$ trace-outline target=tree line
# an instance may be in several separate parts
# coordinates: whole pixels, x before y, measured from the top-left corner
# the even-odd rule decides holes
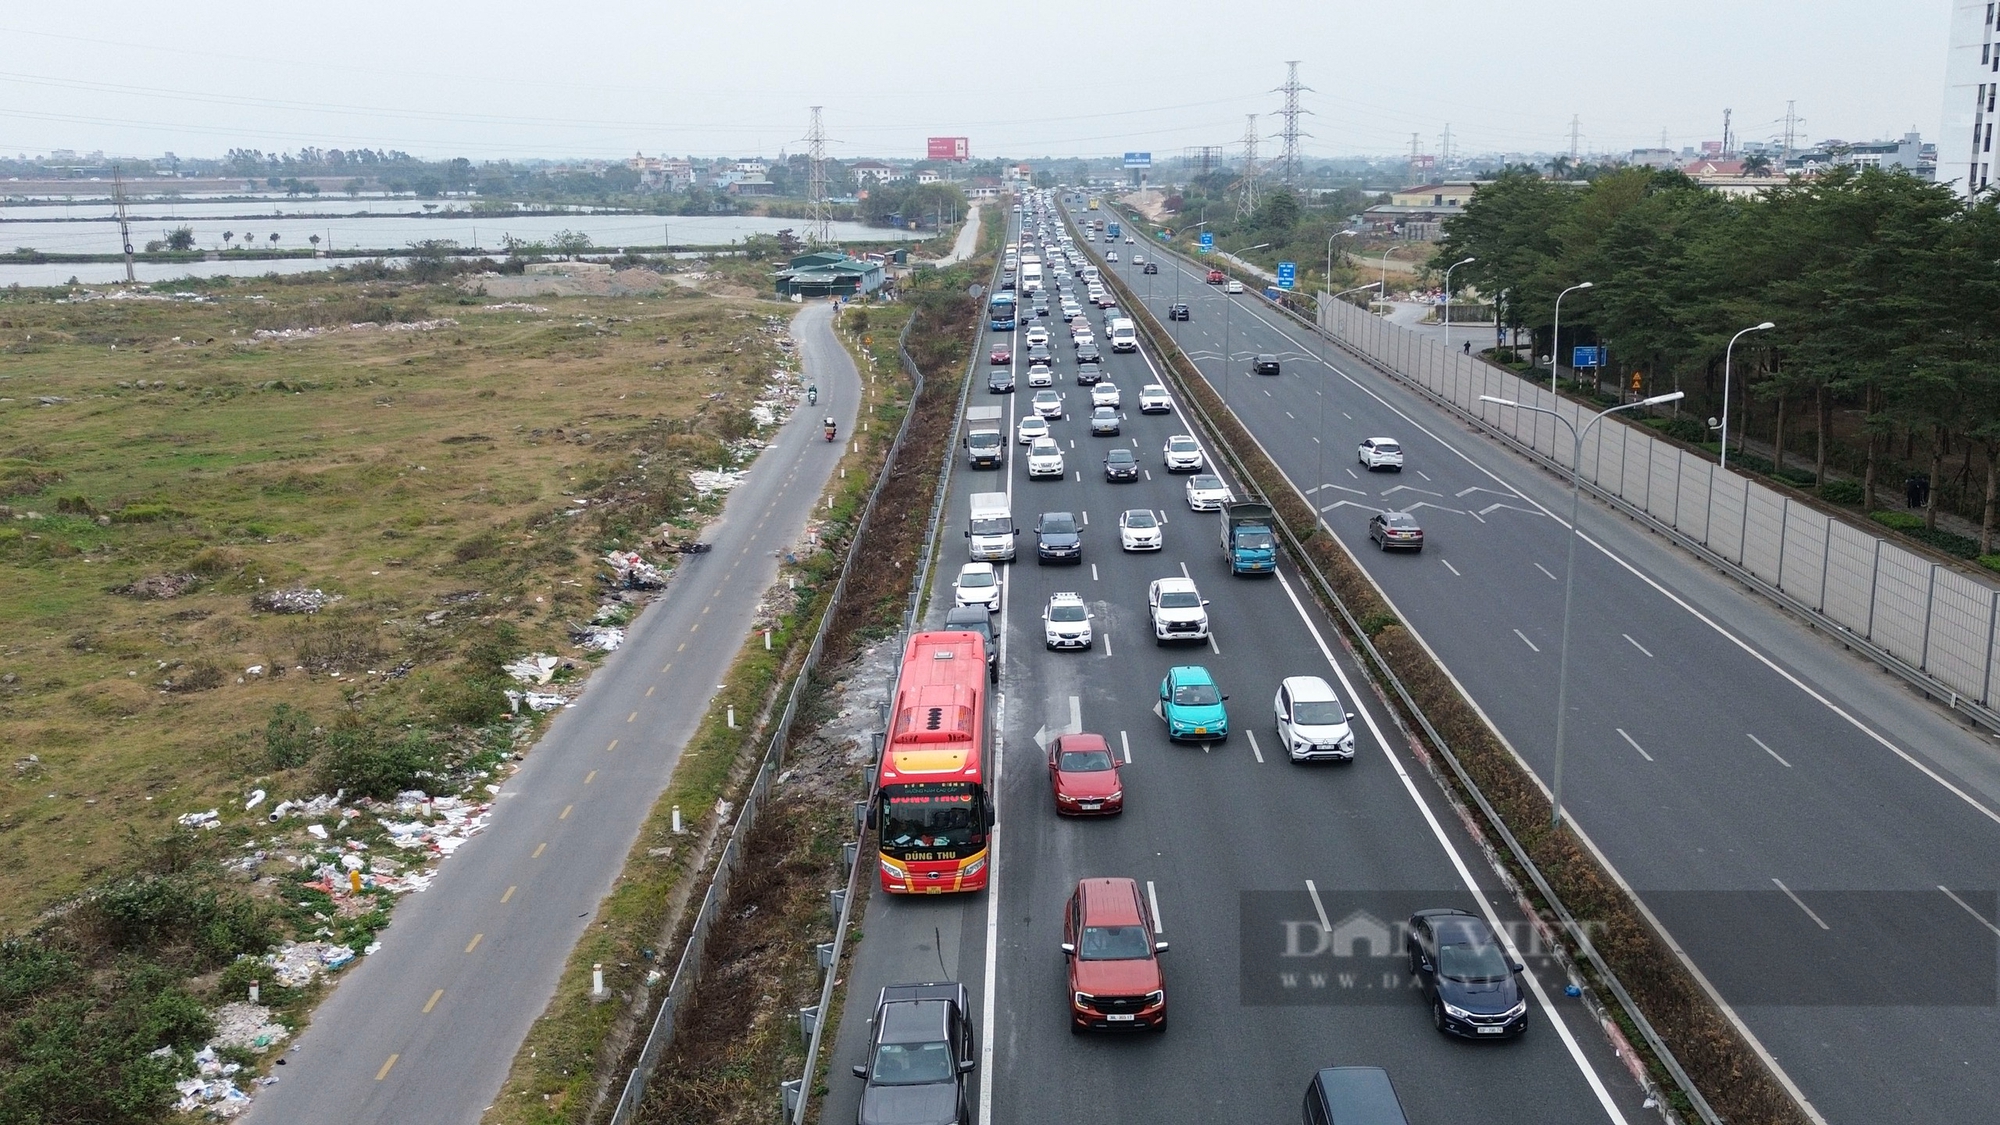
[[[1775,447],[1774,467],[1782,471],[1794,430],[1804,427],[1812,444],[1813,484],[1825,490],[1829,464],[1859,470],[1864,508],[1877,508],[1877,483],[1896,467],[1927,472],[1932,485],[1924,523],[1934,529],[1940,500],[1982,518],[1981,553],[1992,554],[2000,471],[2000,210],[1993,195],[1967,206],[1948,185],[1926,183],[1902,171],[1838,169],[1751,196],[1719,194],[1674,171],[1620,170],[1579,186],[1515,169],[1482,186],[1462,212],[1446,222],[1433,269],[1471,258],[1452,278],[1499,300],[1504,323],[1532,331],[1536,356],[1558,357],[1575,344],[1608,344],[1620,386],[1636,372],[1645,391],[1683,388],[1697,410],[1720,413],[1725,348],[1740,331],[1770,320],[1776,327],[1742,336],[1734,350],[1729,404],[1732,435],[1753,427]],[[1587,280],[1593,286],[1563,300],[1560,341],[1549,334],[1557,294]],[[1983,504],[1973,499],[1983,471]]]

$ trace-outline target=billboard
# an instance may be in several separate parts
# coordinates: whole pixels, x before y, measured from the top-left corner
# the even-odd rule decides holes
[[[927,142],[927,160],[954,160],[963,161],[969,159],[969,137],[928,137]]]
[[[1151,152],[1127,152],[1123,153],[1123,166],[1128,169],[1137,169],[1150,168],[1152,163]]]

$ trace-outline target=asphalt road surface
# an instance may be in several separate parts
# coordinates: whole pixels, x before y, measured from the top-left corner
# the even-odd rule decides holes
[[[634,621],[624,645],[594,673],[582,698],[558,715],[520,770],[503,785],[486,831],[459,848],[430,888],[401,902],[377,952],[346,971],[288,1055],[279,1083],[259,1093],[247,1120],[274,1125],[331,1125],[476,1122],[499,1091],[519,1045],[552,996],[565,961],[607,892],[715,691],[750,631],[755,605],[776,579],[778,554],[793,546],[847,445],[823,441],[819,419],[831,414],[851,433],[861,390],[853,364],[832,332],[832,306],[812,303],[793,318],[807,374],[822,390],[817,407],[801,406],[731,494],[722,514],[704,535],[712,552],[686,558],[665,593]]]
[[[1563,800],[1569,815],[1689,955],[1730,1010],[1825,1120],[1882,1123],[1994,1120],[2000,1101],[2000,1008],[1996,1007],[2000,928],[2000,761],[1991,738],[1966,728],[1880,671],[1609,510],[1585,504],[1577,563]],[[1412,624],[1540,777],[1550,779],[1566,546],[1567,487],[1343,352],[1322,363],[1320,342],[1253,293],[1232,297],[1168,254],[1158,275],[1113,266],[1159,316],[1175,298],[1191,304],[1192,320],[1169,325],[1179,343]],[[1427,532],[1422,555],[1382,555],[1365,538],[1367,515],[1391,506],[1413,512]],[[1407,454],[1403,473],[1370,473],[1357,464],[1356,444],[1370,435],[1398,438]],[[1281,357],[1279,378],[1250,374],[1256,353]]]
[[[1124,397],[1121,435],[1090,437],[1086,388],[1077,387],[1067,339],[1054,346],[1067,417],[1052,425],[1068,459],[1066,480],[1028,482],[1023,447],[1012,443],[1001,473],[953,467],[945,541],[959,541],[971,491],[1010,491],[1017,523],[1031,529],[1038,512],[1067,509],[1086,520],[1082,566],[1038,567],[1030,529],[1004,579],[998,808],[991,890],[979,895],[906,898],[873,891],[849,978],[821,1122],[854,1121],[871,1000],[888,983],[953,978],[971,985],[981,1027],[980,1124],[1266,1122],[1291,1121],[1313,1070],[1337,1063],[1387,1066],[1415,1122],[1465,1120],[1542,1125],[1644,1121],[1640,1092],[1580,1002],[1564,998],[1562,972],[1540,953],[1479,851],[1408,751],[1376,697],[1355,695],[1356,665],[1287,562],[1277,577],[1230,577],[1220,555],[1216,515],[1187,509],[1184,477],[1165,474],[1160,450],[1168,436],[1190,430],[1180,413],[1144,416],[1135,409],[1139,386],[1157,381],[1150,356],[1107,354],[1105,369]],[[1137,878],[1158,906],[1171,1025],[1163,1035],[1069,1035],[1059,911],[1078,878],[1109,875]],[[1530,1031],[1511,1043],[1449,1041],[1432,1028],[1427,1003],[1409,990],[1399,947],[1377,950],[1372,935],[1428,905],[1488,911],[1515,941],[1531,972]],[[1290,675],[1323,675],[1357,713],[1358,760],[1348,765],[1292,765],[1276,742],[1271,705],[1279,680]],[[1055,816],[1039,739],[1076,729],[1102,733],[1123,760],[1127,810],[1116,819],[1068,820]],[[1160,678],[1175,664],[1205,664],[1230,695],[1231,738],[1209,746],[1169,744],[1154,709]],[[1156,647],[1144,607],[1148,581],[1185,572],[1199,583],[1214,624],[1212,644]],[[1094,613],[1095,647],[1083,653],[1044,649],[1039,614],[1054,591],[1078,591]],[[1166,519],[1164,551],[1129,555],[1118,548],[1116,515],[1126,508],[1152,508]],[[1134,448],[1147,473],[1140,482],[1111,484],[1102,475],[1103,452],[1120,443]],[[960,554],[942,556],[929,619],[942,621]],[[1283,933],[1318,934],[1324,926],[1344,936],[1337,949],[1286,947]],[[1028,394],[989,396],[976,386],[971,405],[1002,405],[1011,431]]]

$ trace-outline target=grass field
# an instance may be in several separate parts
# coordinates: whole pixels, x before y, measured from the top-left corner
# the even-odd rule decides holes
[[[58,301],[23,292],[0,294],[0,738],[15,760],[0,786],[0,928],[15,929],[127,864],[134,843],[166,834],[178,814],[220,806],[226,826],[241,821],[244,794],[310,795],[342,774],[316,747],[344,731],[421,732],[442,760],[505,708],[495,663],[537,649],[582,660],[568,633],[598,610],[597,556],[613,545],[637,546],[656,525],[700,516],[685,470],[729,463],[727,444],[754,434],[751,406],[781,360],[782,308],[685,292],[654,298],[570,298],[499,310],[446,285],[266,281],[202,287],[198,299]],[[312,615],[261,612],[257,596],[301,585],[339,598]],[[308,716],[305,745],[284,753],[266,734],[280,703]]]

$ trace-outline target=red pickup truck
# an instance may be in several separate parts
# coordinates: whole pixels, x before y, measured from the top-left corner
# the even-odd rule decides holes
[[[1225,282],[1226,278],[1224,272],[1219,269],[1212,269],[1207,272],[1206,281],[1209,284],[1221,284]]]

